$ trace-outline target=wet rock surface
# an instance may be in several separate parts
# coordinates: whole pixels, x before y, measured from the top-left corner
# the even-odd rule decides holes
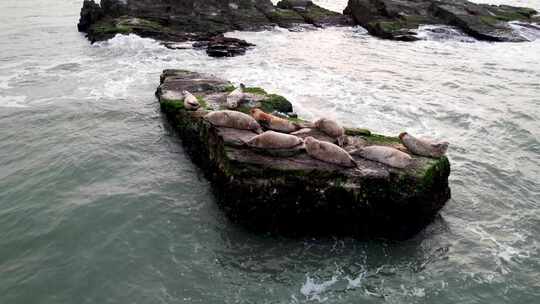
[[[169,45],[174,42],[196,41],[199,46],[208,47],[208,55],[218,57],[242,55],[252,45],[244,41],[223,38],[222,34],[229,31],[238,30],[261,30],[270,28],[277,25],[288,28],[307,24],[319,27],[333,25],[351,25],[352,21],[350,17],[321,8],[310,1],[283,1],[275,7],[270,0],[249,1],[243,0],[180,0],[176,1],[162,0],[102,0],[99,5],[91,0],[85,0],[81,12],[81,17],[78,25],[79,31],[87,33],[88,39],[93,42],[107,40],[118,34],[126,34],[133,33],[143,37],[149,37],[164,41]]]
[[[522,7],[515,7],[504,5],[499,6],[486,4],[479,4],[463,0],[349,0],[347,7],[343,13],[351,16],[357,24],[366,28],[370,34],[381,38],[406,41],[418,40],[415,30],[421,25],[427,25],[431,24],[455,26],[468,35],[480,40],[518,42],[528,40],[513,29],[510,25],[509,21],[517,21],[528,24],[540,21],[535,10]]]
[[[162,110],[175,133],[180,136],[189,155],[201,168],[212,183],[219,204],[231,220],[251,230],[288,235],[343,235],[359,237],[379,237],[402,239],[412,236],[432,220],[450,197],[448,182],[450,166],[447,157],[431,158],[412,155],[412,165],[402,170],[355,156],[358,168],[345,168],[311,158],[304,150],[282,151],[276,154],[266,153],[248,147],[245,142],[257,135],[252,131],[218,127],[213,126],[203,119],[208,112],[225,108],[226,96],[235,87],[227,81],[212,76],[181,70],[165,70],[161,77],[161,84],[156,93]],[[293,121],[303,121],[296,118],[291,118],[293,109],[289,101],[281,96],[268,93],[262,89],[246,87],[248,97],[238,110],[247,114],[254,107],[262,108],[266,113],[279,112]],[[347,139],[344,148],[349,151],[360,146],[379,145],[394,147],[407,152],[397,137],[390,137],[374,134],[368,130],[359,128],[346,128]],[[180,98],[182,90],[188,90],[197,97],[202,107],[196,111],[186,111]],[[304,138],[309,136],[334,143],[334,139],[315,129],[305,129],[296,136]]]

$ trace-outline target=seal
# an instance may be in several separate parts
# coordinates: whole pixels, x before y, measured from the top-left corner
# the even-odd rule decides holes
[[[219,111],[214,111],[207,114],[203,117],[205,121],[207,121],[215,126],[232,128],[236,129],[247,130],[251,130],[259,134],[262,133],[261,127],[254,118],[244,113],[236,111],[226,110]]]
[[[272,130],[285,133],[289,133],[294,132],[302,128],[298,123],[294,123],[286,119],[282,118],[266,113],[261,110],[257,108],[252,108],[250,112],[253,118],[259,122],[262,126],[270,130]]]
[[[297,147],[303,144],[303,140],[302,139],[292,135],[271,131],[267,131],[254,137],[245,143],[250,147],[262,149],[288,149]]]
[[[200,105],[197,99],[194,95],[187,91],[183,91],[182,93],[184,97],[184,108],[188,110],[196,110],[200,108]]]
[[[386,146],[380,146],[374,145],[357,149],[350,152],[351,155],[357,155],[363,158],[373,161],[388,165],[392,167],[404,169],[412,163],[412,157],[409,155],[392,147]]]
[[[406,132],[404,132],[399,135],[400,140],[406,148],[414,154],[424,156],[435,158],[439,158],[443,156],[447,151],[449,144],[447,141],[439,142],[426,138],[417,138],[411,135]]]
[[[338,146],[328,142],[320,141],[310,136],[304,139],[305,147],[307,153],[312,157],[319,160],[330,163],[349,168],[356,167],[357,165],[353,158],[344,150]]]
[[[335,121],[330,119],[324,118],[320,118],[313,123],[314,127],[329,136],[336,139],[339,146],[343,146],[345,139],[345,129]]]
[[[240,86],[231,92],[227,97],[226,103],[228,109],[234,109],[238,108],[238,107],[243,99],[244,99],[245,95],[243,91],[245,87],[242,83]]]

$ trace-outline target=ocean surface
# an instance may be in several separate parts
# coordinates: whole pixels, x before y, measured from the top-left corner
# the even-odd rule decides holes
[[[540,39],[525,43],[491,43],[474,41],[449,28],[444,36],[423,28],[424,41],[406,43],[371,38],[361,27],[290,32],[282,29],[262,32],[228,34],[258,44],[243,57],[214,59],[197,50],[169,50],[153,40],[130,35],[91,45],[76,28],[82,0],[1,0],[0,5],[0,304],[117,303],[508,303],[521,304],[540,302]],[[452,198],[432,225],[407,242],[361,241],[346,238],[290,239],[251,234],[229,222],[216,205],[209,183],[191,162],[161,114],[154,94],[162,69],[179,68],[211,73],[238,83],[262,87],[290,98],[300,115],[311,119],[325,114],[351,126],[364,127],[392,136],[404,131],[450,140]],[[540,9],[539,0],[510,0],[489,2],[528,6]],[[315,2],[338,11],[346,6],[345,0]],[[539,36],[521,29],[533,40]]]

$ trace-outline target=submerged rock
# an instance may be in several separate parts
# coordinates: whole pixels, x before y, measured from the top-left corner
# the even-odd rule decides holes
[[[430,222],[450,197],[448,182],[450,166],[447,157],[433,158],[411,155],[410,165],[403,169],[395,168],[357,156],[353,156],[356,168],[346,168],[310,157],[302,147],[290,149],[267,149],[269,154],[245,144],[257,135],[254,131],[219,127],[206,122],[203,117],[213,111],[225,109],[226,95],[235,88],[227,81],[212,76],[181,70],[165,70],[161,77],[161,84],[156,92],[162,110],[173,128],[181,138],[187,152],[202,169],[211,182],[219,204],[230,219],[251,230],[289,235],[343,235],[359,237],[383,237],[399,239],[410,237]],[[269,94],[262,89],[246,87],[243,91],[250,94],[251,101],[237,109],[248,114],[253,107],[261,108],[270,114],[274,111],[290,114],[294,109],[283,96]],[[348,151],[354,147],[375,145],[392,147],[406,152],[398,138],[374,134],[364,129],[344,128],[347,139],[344,149]],[[182,100],[175,99],[182,90],[188,90],[197,96],[202,108],[197,111],[184,110]],[[299,138],[313,137],[320,141],[331,142],[335,140],[315,128],[297,132]],[[295,122],[302,121],[297,118],[288,118]]]
[[[474,3],[464,0],[349,0],[348,5],[343,14],[351,16],[356,23],[366,28],[370,34],[383,38],[406,41],[418,40],[415,30],[421,25],[436,24],[454,26],[471,36],[480,40],[517,42],[528,40],[514,30],[508,22],[515,21],[530,23],[539,21],[536,10],[527,8],[502,5],[500,6]]]
[[[218,57],[242,55],[252,45],[242,40],[222,37],[223,33],[235,30],[258,30],[267,29],[277,25],[290,28],[300,24],[311,24],[316,26],[335,25],[348,25],[352,24],[350,17],[321,8],[310,1],[301,1],[303,6],[289,5],[291,1],[282,1],[280,5],[274,6],[270,0],[245,1],[241,0],[184,0],[180,1],[158,0],[102,0],[100,6],[91,0],[84,0],[81,16],[78,27],[79,31],[87,33],[87,38],[93,42],[110,39],[117,34],[125,34],[132,33],[145,37],[154,38],[164,41],[169,45],[173,42],[198,41],[198,46],[207,49],[208,55]]]
[[[255,46],[255,45],[240,39],[221,36],[217,36],[210,39],[207,43],[206,48],[206,52],[209,56],[214,57],[231,57],[245,54],[246,50],[251,47]]]

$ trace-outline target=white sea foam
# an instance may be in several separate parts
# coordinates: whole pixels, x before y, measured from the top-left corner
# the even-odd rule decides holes
[[[306,277],[306,282],[301,286],[300,292],[309,300],[315,300],[321,302],[328,300],[328,297],[321,296],[327,289],[339,281],[335,274],[330,280],[319,282],[319,283],[309,276]]]
[[[530,252],[526,250],[519,249],[507,243],[513,243],[514,241],[518,241],[523,238],[523,236],[519,236],[514,239],[511,239],[503,242],[496,239],[494,235],[491,234],[479,225],[472,225],[467,227],[469,231],[473,232],[480,237],[480,241],[489,241],[491,244],[489,248],[490,252],[495,256],[507,262],[511,262],[515,258],[526,258],[530,256]]]
[[[126,54],[125,51],[142,52],[151,49],[167,49],[161,43],[153,39],[149,38],[143,38],[137,35],[133,34],[126,35],[118,34],[114,37],[106,41],[99,42],[94,44],[93,47],[98,48],[104,48],[113,51],[118,51],[118,55],[120,55],[125,58]]]
[[[361,286],[366,277],[367,273],[366,271],[359,273],[357,277],[351,279],[348,275],[345,279],[348,281],[347,289],[353,289],[357,288]]]
[[[524,38],[530,41],[534,41],[540,38],[540,24],[532,23],[534,24],[528,24],[520,22],[509,22],[510,27],[520,35]]]
[[[424,40],[441,41],[451,40],[463,42],[474,42],[477,40],[467,35],[457,28],[449,26],[441,25],[422,25],[416,30],[417,34],[417,37]]]

